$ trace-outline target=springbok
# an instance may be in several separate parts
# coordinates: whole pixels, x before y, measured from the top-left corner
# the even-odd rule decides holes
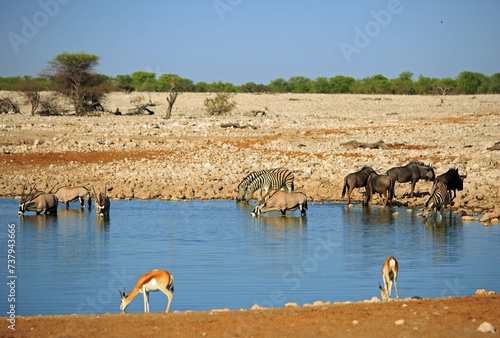
[[[174,277],[166,271],[160,270],[154,270],[140,277],[135,287],[127,297],[125,290],[120,291],[121,301],[120,312],[125,314],[125,309],[138,294],[142,292],[144,299],[144,312],[149,314],[149,291],[162,291],[168,298],[168,303],[166,311],[168,313],[173,296],[174,288]]]
[[[79,200],[82,208],[86,207],[84,203],[84,198],[88,196],[89,199],[88,202],[89,209],[91,206],[91,198],[89,190],[85,186],[73,187],[69,187],[65,186],[58,189],[55,193],[60,203],[65,203],[67,209],[69,206],[69,202],[73,202]]]
[[[391,294],[392,284],[394,282],[395,289],[396,291],[397,299],[399,299],[397,288],[397,283],[396,283],[398,272],[398,261],[392,256],[388,258],[384,264],[382,274],[384,285],[384,290],[379,282],[379,287],[381,294],[382,301],[386,301],[390,298]]]
[[[26,183],[23,188],[18,214],[23,215],[27,211],[35,211],[38,216],[42,211],[45,215],[50,214],[57,214],[58,200],[56,196],[52,194],[39,191],[35,190],[35,185],[33,185],[30,191],[26,197],[24,197],[24,191],[26,188]]]
[[[103,193],[96,194],[94,187],[93,186],[93,190],[95,198],[95,204],[96,212],[97,216],[102,216],[100,217],[109,216],[110,205],[110,201],[108,195],[107,197],[106,192],[107,190],[105,185],[105,189]]]

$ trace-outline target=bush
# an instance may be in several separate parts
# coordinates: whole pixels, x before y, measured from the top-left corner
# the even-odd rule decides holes
[[[230,100],[232,95],[228,93],[224,93],[218,92],[215,98],[206,98],[204,102],[207,111],[210,116],[217,115],[225,115],[229,113],[233,110],[236,105],[236,102]]]

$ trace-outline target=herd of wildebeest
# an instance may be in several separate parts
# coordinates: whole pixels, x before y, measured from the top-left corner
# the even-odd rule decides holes
[[[394,187],[396,182],[402,183],[411,182],[410,198],[414,196],[415,184],[421,179],[435,182],[430,192],[430,196],[425,205],[424,218],[430,217],[434,210],[441,211],[441,218],[445,207],[452,202],[456,195],[456,190],[462,190],[465,176],[459,175],[457,168],[451,168],[445,173],[436,177],[432,165],[426,165],[420,162],[412,162],[404,166],[390,168],[385,174],[377,174],[369,165],[356,172],[348,174],[344,179],[342,198],[347,194],[347,203],[350,204],[352,191],[356,188],[365,188],[365,195],[362,201],[362,206],[369,206],[374,194],[378,193],[382,199],[384,208],[388,202],[390,207],[394,196]],[[254,193],[258,190],[258,204],[251,213],[253,217],[269,211],[280,211],[285,217],[286,211],[300,209],[301,216],[306,215],[307,203],[307,197],[303,192],[294,192],[294,174],[286,168],[276,168],[274,169],[254,171],[245,177],[238,186],[237,202],[248,202],[253,199]],[[69,207],[69,202],[79,201],[82,208],[86,207],[83,199],[88,198],[88,206],[91,207],[91,190],[83,186],[75,187],[60,187],[55,193],[39,191],[35,185],[31,186],[26,196],[24,194],[28,187],[25,182],[19,206],[19,216],[28,211],[33,211],[39,214],[56,214],[59,202],[64,203]],[[97,194],[92,186],[96,212],[98,216],[109,216],[110,200],[106,193],[106,186],[103,192]]]

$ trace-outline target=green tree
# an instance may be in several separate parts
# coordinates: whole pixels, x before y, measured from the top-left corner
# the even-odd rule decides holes
[[[330,83],[329,83],[327,78],[325,77],[319,77],[312,81],[310,88],[310,92],[315,93],[329,93],[331,92]]]
[[[290,86],[288,82],[282,78],[278,78],[270,82],[269,87],[271,92],[274,93],[283,93],[290,92]]]
[[[394,94],[406,94],[406,95],[415,93],[413,86],[413,73],[407,71],[402,73],[401,73],[397,79],[394,79],[390,81],[391,85],[391,92]]]
[[[205,82],[197,82],[195,86],[195,92],[208,92],[209,90],[209,84]]]
[[[474,94],[478,93],[480,88],[483,84],[486,78],[483,74],[468,71],[464,71],[459,74],[457,78],[457,83],[460,93],[465,94]]]
[[[109,92],[109,84],[103,76],[96,74],[94,70],[101,57],[92,54],[80,53],[69,53],[65,52],[56,56],[48,62],[49,66],[41,74],[52,82],[52,89],[58,93],[70,99],[73,104],[76,115],[82,115],[89,111],[89,108],[93,102],[99,101],[105,94]]]
[[[331,88],[331,92],[334,93],[349,93],[353,92],[351,87],[355,84],[355,79],[351,77],[347,77],[339,75],[332,78],[330,78],[329,81]]]
[[[291,77],[288,81],[292,93],[307,93],[310,91],[311,87],[311,81],[309,78],[301,76],[293,76],[295,77]]]
[[[118,88],[127,92],[131,92],[135,90],[135,88],[133,85],[133,79],[131,75],[117,75],[116,80],[116,81]]]
[[[155,91],[157,86],[156,75],[156,73],[139,71],[137,72],[132,73],[133,85],[136,89],[138,91]]]
[[[172,78],[174,78],[175,86],[177,92],[191,92],[195,91],[195,86],[192,80],[181,77],[175,74],[163,74],[158,78],[157,83],[157,91],[161,92],[165,92],[170,90]]]
[[[489,92],[492,93],[500,93],[500,73],[496,73],[491,76],[490,75],[489,84]]]

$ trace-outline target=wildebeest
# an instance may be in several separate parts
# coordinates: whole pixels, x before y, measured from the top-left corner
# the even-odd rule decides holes
[[[39,191],[36,191],[35,187],[32,188],[25,199],[24,194],[25,187],[23,187],[23,191],[20,202],[18,214],[23,215],[27,211],[35,211],[37,215],[42,212],[47,215],[48,214],[57,214],[58,199],[55,195]]]
[[[342,193],[342,197],[344,197],[347,190],[347,196],[348,204],[350,204],[350,196],[353,190],[356,188],[366,187],[367,182],[370,174],[376,172],[372,168],[368,166],[364,166],[360,171],[353,173],[348,174],[344,179],[344,185]]]
[[[79,200],[82,208],[86,207],[84,203],[84,198],[88,196],[88,203],[89,209],[91,206],[91,198],[89,190],[85,186],[73,187],[69,187],[65,186],[58,189],[55,194],[58,198],[59,202],[65,203],[67,209],[69,206],[69,202],[73,202]]]
[[[96,212],[97,216],[105,217],[103,216],[109,216],[110,205],[110,201],[108,196],[106,194],[106,189],[105,187],[104,193],[95,194],[95,189],[93,189],[95,198],[95,204]]]
[[[388,201],[391,207],[391,203],[394,193],[394,182],[389,176],[385,175],[379,175],[375,173],[371,173],[369,177],[366,186],[366,192],[365,197],[363,200],[363,206],[368,206],[371,200],[374,193],[379,193],[380,197],[384,196],[383,205],[385,207]]]
[[[451,202],[456,196],[456,190],[463,191],[463,180],[468,176],[464,175],[459,175],[457,168],[450,168],[447,172],[436,177],[435,181],[432,188],[432,192],[434,191],[438,183],[444,183],[446,186],[449,193],[449,197]],[[453,198],[452,195],[452,190],[453,192]]]
[[[282,216],[285,216],[287,210],[295,210],[299,208],[301,212],[301,216],[305,216],[307,207],[307,196],[300,192],[287,192],[280,190],[275,192],[265,201],[256,206],[252,213],[252,216],[256,216],[266,212],[273,211],[281,211]]]
[[[419,162],[412,162],[402,167],[394,167],[388,170],[386,174],[393,180],[400,183],[411,182],[411,192],[410,197],[414,197],[414,192],[415,184],[421,179],[429,180],[434,181],[435,177],[435,173],[433,167]]]
[[[449,196],[446,184],[441,182],[437,183],[435,188],[425,205],[424,213],[423,214],[423,218],[426,219],[433,215],[433,210],[436,209],[436,216],[438,211],[440,214],[440,219],[441,221],[444,210],[446,206],[449,202]]]

